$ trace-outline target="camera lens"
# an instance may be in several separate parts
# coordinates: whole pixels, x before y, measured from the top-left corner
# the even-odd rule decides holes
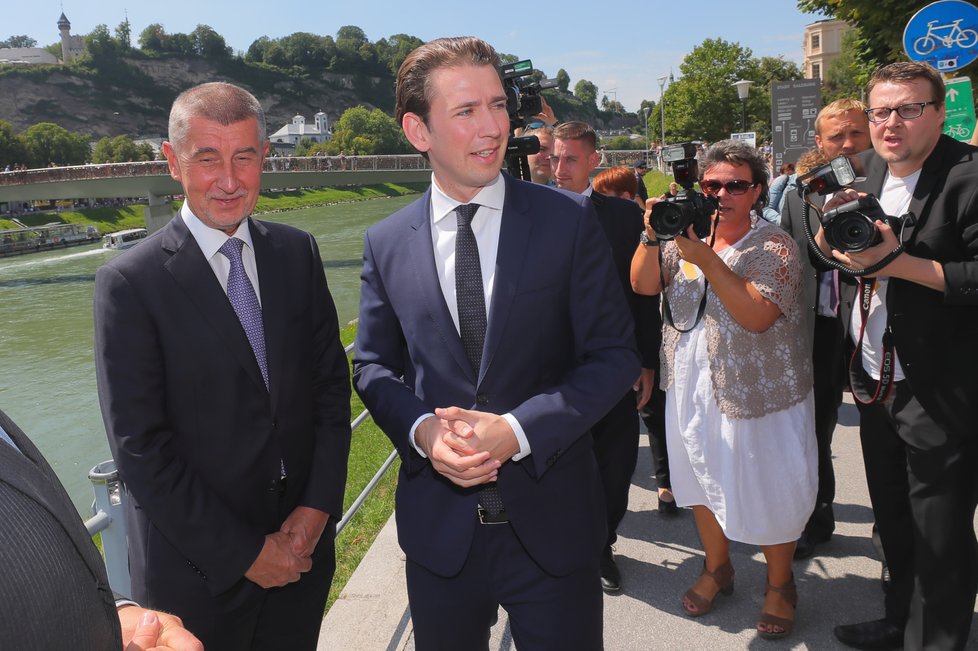
[[[826,227],[826,239],[831,247],[841,251],[852,252],[859,252],[877,243],[879,238],[877,228],[870,218],[860,212],[839,213]]]
[[[650,214],[649,221],[658,238],[663,240],[672,239],[684,231],[688,223],[683,210],[674,202],[667,200],[654,205]]]

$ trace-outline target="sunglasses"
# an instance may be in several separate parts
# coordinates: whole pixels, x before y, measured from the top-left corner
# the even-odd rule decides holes
[[[700,187],[705,194],[713,196],[717,195],[721,189],[725,189],[728,194],[737,196],[742,195],[757,184],[744,180],[736,180],[723,183],[711,180],[700,181]]]
[[[545,127],[546,123],[541,120],[531,120],[525,123],[525,129],[539,129]]]

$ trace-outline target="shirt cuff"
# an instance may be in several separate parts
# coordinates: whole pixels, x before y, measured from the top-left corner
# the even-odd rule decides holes
[[[529,455],[532,451],[526,435],[518,420],[510,413],[501,415],[510,425],[516,437],[521,450],[510,458],[514,461],[518,461]]]
[[[115,598],[115,606],[117,610],[121,608],[126,606],[130,606],[139,607],[138,603],[129,599],[123,598]]]
[[[421,423],[428,418],[434,416],[434,414],[429,412],[422,415],[414,422],[409,431],[409,443],[423,458],[427,458],[427,456],[421,448],[415,443],[415,434],[417,429]]]

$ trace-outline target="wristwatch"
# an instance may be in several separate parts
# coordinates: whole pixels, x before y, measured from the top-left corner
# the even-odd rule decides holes
[[[640,237],[640,242],[647,247],[654,247],[659,246],[658,240],[649,238],[647,231],[643,230]]]

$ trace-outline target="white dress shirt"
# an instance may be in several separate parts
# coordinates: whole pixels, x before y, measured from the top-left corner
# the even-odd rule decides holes
[[[433,174],[432,181],[430,223],[434,257],[441,290],[458,332],[459,325],[455,279],[455,246],[457,227],[455,208],[462,204],[443,193]],[[481,271],[486,304],[487,319],[491,319],[490,309],[494,282],[502,213],[505,197],[505,183],[501,175],[482,188],[469,202],[479,204],[479,208],[472,220],[471,226],[478,245]],[[515,417],[508,413],[502,415],[513,429],[521,449],[512,459],[519,460],[531,453],[531,449],[525,433]],[[415,442],[415,433],[420,423],[434,414],[428,413],[418,418],[410,429],[409,438],[412,445],[422,456],[427,456]]]
[[[180,215],[194,238],[226,294],[231,261],[218,251],[229,238],[224,232],[207,226],[191,211],[188,202],[184,202]],[[254,289],[261,306],[261,297],[258,279],[257,264],[250,232],[250,220],[246,219],[238,228],[233,236],[243,241],[242,254],[242,260],[245,271]]]

